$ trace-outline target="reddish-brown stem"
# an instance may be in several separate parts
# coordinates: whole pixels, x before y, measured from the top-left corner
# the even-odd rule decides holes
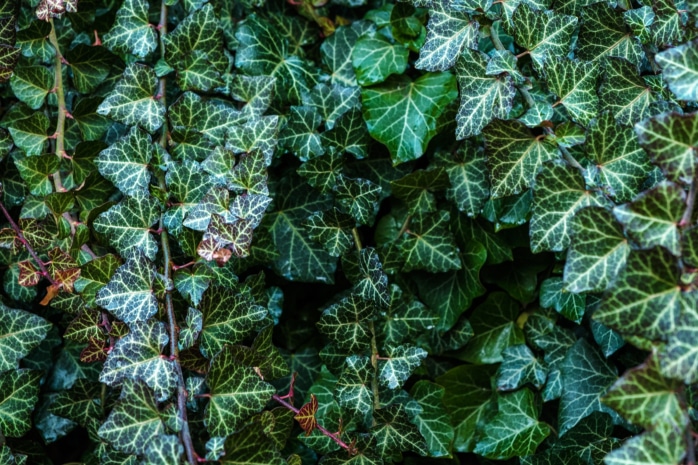
[[[516,56],[517,60],[518,59],[531,53],[527,50],[517,55]]]
[[[686,465],[696,465],[695,442],[694,434],[692,429],[690,425],[687,427],[686,438],[686,445],[687,449],[686,456]]]
[[[197,262],[195,261],[191,261],[182,265],[178,265],[172,264],[171,267],[173,271],[178,271],[176,270],[187,268],[195,264]]]
[[[350,452],[354,449],[353,448],[340,439],[337,433],[333,433],[329,431],[325,428],[318,424],[315,428],[320,431],[324,435],[328,437],[341,447],[346,450]],[[294,406],[283,398],[277,394],[271,396],[275,401],[296,414],[300,411]]]
[[[53,285],[57,286],[58,284],[51,276],[46,267],[44,262],[40,258],[26,239],[18,225],[14,221],[2,202],[0,202],[0,209],[14,231],[18,239],[36,262],[39,267],[41,274]]]
[[[696,200],[696,196],[698,192],[698,172],[692,180],[686,200],[686,208],[679,223],[679,227],[685,227],[690,225],[693,214],[694,209]]]

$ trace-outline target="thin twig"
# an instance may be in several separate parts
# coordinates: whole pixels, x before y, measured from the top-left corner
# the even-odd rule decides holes
[[[692,180],[687,196],[686,203],[686,208],[682,217],[679,224],[680,227],[685,227],[690,225],[693,214],[694,209],[696,200],[696,196],[698,192],[698,171]]]
[[[59,285],[51,276],[43,261],[39,257],[25,237],[18,225],[14,221],[2,202],[0,202],[0,209],[14,231],[18,239],[36,262],[39,267],[42,276],[46,278],[52,285],[57,286]]]
[[[686,430],[686,444],[687,450],[686,461],[686,465],[696,465],[695,443],[695,439],[693,437],[693,432],[690,423]]]
[[[374,375],[372,378],[372,384],[373,400],[374,410],[379,410],[381,406],[379,395],[378,376],[378,365],[379,353],[377,347],[376,333],[375,331],[374,322],[370,320],[369,324],[369,328],[371,333],[371,363],[373,367],[374,371]]]
[[[355,245],[358,252],[361,252],[362,249],[362,245],[360,237],[356,228],[352,228],[352,234]]]
[[[337,433],[333,433],[329,431],[325,428],[318,424],[317,423],[316,427],[322,434],[328,437],[341,447],[347,451],[351,452],[353,448],[340,439]],[[275,401],[296,414],[298,414],[300,410],[287,401],[277,394],[274,394],[272,397]]]

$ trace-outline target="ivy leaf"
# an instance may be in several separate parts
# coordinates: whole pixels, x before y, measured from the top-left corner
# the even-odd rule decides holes
[[[174,363],[167,358],[161,356],[161,350],[169,342],[169,337],[163,323],[151,319],[145,322],[136,322],[130,325],[129,333],[116,341],[114,348],[107,358],[99,378],[101,382],[111,386],[121,385],[124,380],[142,380],[154,391],[156,400],[163,401],[169,397],[176,385],[176,376]]]
[[[682,460],[685,448],[683,436],[677,430],[674,425],[661,422],[656,425],[654,429],[632,438],[625,442],[622,447],[611,452],[603,459],[607,465],[635,464],[640,465],[672,465],[678,463]]]
[[[201,304],[200,309],[203,314],[203,322],[200,339],[200,349],[206,358],[212,358],[227,344],[236,344],[248,336],[256,324],[267,315],[267,309],[259,305],[255,305],[246,294],[232,292],[228,289],[218,286],[212,286],[204,294]]]
[[[459,358],[475,364],[485,364],[498,363],[503,360],[503,352],[507,347],[525,343],[521,328],[515,323],[519,310],[518,303],[502,292],[495,292],[490,294],[485,302],[475,308],[470,320],[475,335],[468,343],[463,351],[459,353]]]
[[[662,69],[664,79],[675,96],[681,100],[694,101],[698,100],[698,57],[698,53],[696,49],[698,42],[694,41],[674,47],[668,49],[655,55],[655,59]]]
[[[257,117],[262,116],[272,103],[276,79],[268,76],[256,76],[234,75],[232,81],[230,91],[231,97],[238,101],[247,102],[242,111],[247,117]]]
[[[154,97],[156,89],[157,79],[153,70],[145,65],[133,64],[126,68],[122,78],[116,85],[113,90],[98,107],[97,114],[108,116],[117,121],[127,125],[139,125],[151,133],[160,128],[164,121],[165,108],[163,104]]]
[[[60,164],[60,160],[56,155],[50,154],[26,157],[15,160],[15,164],[22,178],[28,186],[31,193],[37,196],[45,196],[53,192],[53,184],[50,176],[57,170]]]
[[[590,158],[596,165],[601,181],[610,194],[619,201],[627,201],[636,196],[650,169],[646,153],[642,150],[632,129],[617,124],[609,113],[604,113],[590,126],[585,147]]]
[[[683,213],[685,202],[685,193],[683,189],[672,183],[664,182],[650,190],[644,192],[629,203],[614,208],[614,214],[624,227],[626,234],[638,243],[640,247],[645,249],[657,246],[663,246],[675,255],[679,255],[680,243],[678,225]]]
[[[460,365],[448,371],[444,374],[436,378],[436,383],[445,388],[444,403],[451,417],[455,430],[454,449],[459,452],[472,452],[476,443],[476,430],[496,408],[495,397],[489,380],[495,373],[496,369],[490,365],[479,366],[473,365]]]
[[[288,279],[304,282],[312,282],[316,281],[332,283],[337,260],[328,254],[325,250],[308,238],[306,230],[301,224],[312,212],[324,210],[329,206],[326,198],[317,195],[296,177],[287,177],[278,189],[281,189],[275,199],[276,205],[275,211],[266,215],[264,221],[271,233],[275,245],[280,254],[274,265],[277,272]]]
[[[335,393],[335,397],[339,406],[346,409],[355,414],[366,423],[370,423],[370,418],[373,411],[373,395],[371,386],[371,382],[373,370],[369,357],[354,355],[347,357],[344,365],[344,369],[336,384]]]
[[[385,315],[385,322],[383,328],[380,332],[385,338],[386,344],[396,345],[402,342],[416,339],[419,336],[432,329],[437,321],[437,317],[423,304],[412,295],[404,292],[397,285],[393,284],[390,287],[390,304],[387,310],[384,311]]]
[[[108,417],[99,429],[99,436],[109,442],[116,449],[129,454],[142,454],[150,442],[165,432],[164,426],[153,393],[144,382],[129,379],[124,382],[120,398]],[[139,420],[135,423],[133,419]]]
[[[352,109],[360,107],[360,96],[359,89],[355,87],[345,87],[335,84],[330,86],[326,84],[318,84],[308,93],[303,95],[303,104],[316,109],[320,114],[325,124],[326,129],[330,130],[334,128],[339,118]]]
[[[211,144],[222,145],[231,127],[243,122],[245,119],[242,113],[234,108],[231,104],[220,100],[206,100],[192,92],[185,92],[168,108],[168,115],[175,133],[191,131],[204,139],[197,142],[205,147],[204,153],[208,153]],[[192,149],[192,153],[196,153],[199,149]],[[186,145],[183,141],[181,145]],[[179,151],[175,149],[175,154]]]
[[[581,15],[582,20],[579,35],[578,56],[583,60],[589,61],[602,59],[604,57],[615,57],[622,58],[635,65],[639,64],[644,54],[638,38],[629,32],[623,20],[623,16],[606,3],[600,2],[584,8]],[[602,96],[601,101],[604,101]]]
[[[476,49],[479,25],[476,21],[471,21],[467,15],[449,6],[436,2],[429,13],[429,21],[427,25],[427,34],[424,45],[420,49],[420,56],[415,64],[416,68],[428,71],[443,71],[454,66],[459,55],[464,48]]]
[[[586,291],[602,291],[606,289],[620,271],[624,268],[630,248],[627,240],[623,234],[620,226],[610,211],[599,207],[588,207],[577,212],[572,222],[572,238],[564,270],[564,281],[568,291],[575,293]]]
[[[430,457],[444,457],[450,455],[451,446],[454,436],[454,429],[450,422],[450,418],[443,404],[445,388],[426,380],[421,380],[414,384],[410,391],[410,396],[421,406],[421,412],[413,417],[411,421],[416,425],[420,433],[424,437]]]
[[[441,210],[435,213],[414,215],[407,230],[404,234],[400,246],[400,250],[405,262],[403,268],[404,272],[420,269],[430,272],[442,272],[461,269],[461,263],[456,244],[447,227],[450,217],[448,212]]]
[[[673,113],[669,113],[653,117],[637,124],[635,129],[637,133],[639,142],[648,153],[653,162],[657,163],[669,180],[689,182],[695,174],[695,166],[698,154],[695,148],[698,138],[698,118],[695,113],[687,115],[681,115]]]
[[[166,435],[159,435],[152,439],[148,444],[145,451],[145,463],[157,465],[171,463],[178,463],[181,459],[184,453],[184,448],[180,441],[178,436],[174,435]]]
[[[427,356],[427,352],[420,348],[407,344],[393,347],[389,346],[386,353],[379,361],[379,381],[390,389],[394,389],[402,385],[409,377],[416,368],[420,366],[423,359]]]
[[[101,418],[102,414],[99,404],[100,394],[100,384],[84,379],[78,379],[71,389],[59,393],[51,404],[50,408],[50,412],[54,414],[77,422],[81,425],[87,425],[92,419]]]
[[[340,206],[360,224],[365,224],[372,225],[373,221],[378,210],[378,204],[381,191],[380,186],[366,179],[352,179],[345,176],[338,176],[336,184],[333,189],[336,195],[336,199]]]
[[[7,127],[16,146],[25,152],[28,157],[40,155],[44,152],[48,138],[46,134],[49,127],[49,120],[42,112],[35,112],[28,117],[14,122]]]
[[[325,309],[317,325],[319,331],[331,339],[339,348],[354,352],[358,352],[369,347],[371,335],[368,323],[375,311],[373,304],[354,293],[337,303]]]
[[[698,314],[695,309],[696,303],[696,296],[692,294],[687,297],[686,302],[681,311],[681,315],[676,325],[676,330],[669,335],[668,342],[664,349],[660,353],[660,369],[664,375],[670,378],[683,380],[688,384],[694,383],[698,379],[698,375],[694,371],[698,365],[698,349],[695,343],[697,334]]]
[[[103,335],[102,329],[98,326],[102,321],[100,312],[95,310],[85,309],[69,324],[65,331],[64,336],[66,338],[78,342],[87,343],[92,339],[100,339]]]
[[[4,436],[19,438],[25,435],[31,428],[31,414],[38,399],[39,387],[41,372],[27,369],[11,370],[0,375],[0,429]]]
[[[540,138],[533,135],[529,129],[519,122],[495,120],[488,125],[483,131],[486,142],[486,152],[491,179],[491,190],[492,198],[498,198],[520,193],[526,188],[530,186],[536,174],[544,162],[560,157],[557,148],[545,137]]]
[[[464,143],[452,157],[444,154],[438,158],[439,163],[443,163],[451,185],[446,191],[446,198],[455,204],[459,211],[466,213],[470,217],[477,217],[489,196],[489,185],[487,175],[486,162],[483,151],[478,149],[474,144]]]
[[[404,201],[408,206],[409,213],[413,214],[418,211],[426,213],[436,211],[436,202],[433,192],[443,190],[448,186],[447,173],[442,169],[438,168],[431,170],[417,170],[397,180],[391,182],[391,191],[394,196]]]
[[[325,150],[321,142],[319,134],[316,130],[320,125],[322,120],[320,114],[315,108],[303,106],[292,106],[285,128],[281,132],[279,137],[281,144],[291,150],[295,156],[302,161],[306,161],[324,154]]]
[[[559,14],[549,10],[540,12],[532,8],[526,3],[521,3],[516,9],[512,17],[514,36],[517,43],[528,51],[535,65],[540,69],[549,57],[567,55],[571,38],[578,21],[576,17]]]
[[[99,47],[82,44],[78,44],[73,48],[66,52],[66,59],[70,64],[70,68],[73,74],[73,82],[78,92],[85,94],[91,93],[101,84],[106,80],[115,61],[118,62],[118,59],[103,47]]]
[[[340,116],[331,130],[325,131],[320,135],[322,145],[330,152],[343,153],[349,153],[359,160],[368,157],[368,148],[370,141],[370,137],[360,110],[357,108],[353,108]]]
[[[456,74],[461,97],[458,113],[456,117],[457,125],[456,135],[457,139],[463,139],[480,133],[484,127],[494,119],[506,119],[512,107],[514,97],[516,92],[512,78],[508,74],[491,76],[487,73],[488,63],[487,56],[479,52],[465,48],[456,62]]]
[[[583,294],[575,294],[568,291],[564,286],[564,281],[558,277],[553,277],[545,280],[542,284],[540,290],[540,307],[547,308],[553,307],[556,311],[575,323],[580,324],[584,315],[586,307],[586,296]]]
[[[352,63],[352,53],[353,47],[361,34],[361,23],[354,23],[350,26],[341,26],[336,29],[335,33],[324,40],[320,47],[323,64],[331,71],[330,76],[331,83],[347,86],[357,86],[356,78]]]
[[[518,456],[524,456],[533,454],[538,446],[551,432],[551,428],[545,423],[538,421],[538,417],[540,413],[540,406],[536,405],[535,394],[528,389],[524,388],[513,393],[501,395],[498,400],[498,414],[484,428],[485,436],[477,443],[474,452],[489,458],[500,460]]]
[[[486,262],[487,252],[482,244],[472,241],[469,248],[461,253],[461,260],[464,266],[459,270],[436,274],[420,274],[417,282],[420,298],[440,316],[437,326],[440,331],[447,331],[455,325],[462,313],[468,309],[475,298],[485,294],[485,289],[479,281],[479,271]]]
[[[384,308],[389,305],[388,282],[388,277],[383,271],[381,262],[379,256],[374,248],[370,247],[365,247],[357,254],[345,254],[343,257],[343,267],[346,275],[354,285],[352,291],[358,296],[372,303],[380,308]]]
[[[302,406],[294,417],[294,418],[305,432],[307,437],[318,425],[316,415],[318,408],[318,401],[316,396],[311,393],[310,396],[310,401]]]
[[[10,85],[16,98],[23,102],[33,110],[39,109],[43,104],[46,97],[53,87],[54,78],[51,72],[45,66],[20,66],[14,71],[10,81]]]
[[[210,370],[207,377],[207,383],[210,389],[209,402],[205,411],[205,422],[208,432],[213,436],[227,436],[237,430],[246,418],[261,410],[271,398],[275,391],[273,387],[259,377],[253,368],[242,366],[236,360],[231,346],[225,346],[212,361]]]
[[[544,364],[539,361],[528,346],[523,344],[507,347],[502,353],[503,358],[497,374],[497,388],[501,391],[508,391],[515,390],[524,385],[530,383],[539,390],[546,383],[547,370]]]
[[[109,180],[127,196],[147,195],[150,178],[148,167],[153,154],[152,143],[150,136],[136,127],[132,127],[127,136],[122,138],[104,150],[100,152],[95,162],[100,174]]]
[[[96,231],[106,236],[111,244],[125,257],[130,257],[142,251],[149,260],[154,260],[158,249],[157,243],[151,236],[150,229],[159,219],[159,206],[155,198],[149,197],[129,197],[100,215],[95,219],[93,224]]]
[[[573,216],[580,209],[589,206],[601,206],[603,200],[586,189],[585,183],[582,175],[577,169],[567,164],[546,164],[537,176],[533,193],[533,212],[530,222],[530,234],[531,250],[535,253],[546,250],[555,251],[565,250],[569,244]]]
[[[445,73],[427,73],[412,81],[404,75],[392,77],[382,84],[362,89],[362,97],[363,113],[371,136],[388,147],[394,164],[400,164],[417,158],[423,154],[429,141],[438,131],[437,121],[447,105],[456,98],[457,94],[455,78],[451,74]]]
[[[111,254],[108,254],[90,261],[81,268],[80,276],[76,281],[74,286],[76,291],[82,296],[89,305],[93,305],[95,299],[98,293],[110,280],[121,263],[116,256]]]
[[[108,310],[115,316],[127,324],[146,321],[157,312],[158,308],[157,300],[153,291],[153,283],[155,275],[155,266],[141,253],[136,253],[118,268],[108,283],[97,293],[95,303]]]
[[[271,165],[271,159],[277,143],[277,137],[279,118],[275,115],[271,115],[248,120],[244,125],[235,125],[230,127],[227,135],[226,148],[236,153],[259,151],[264,155],[265,166]]]
[[[658,357],[653,353],[646,362],[624,373],[622,377],[613,384],[602,400],[606,404],[622,414],[625,418],[634,423],[649,429],[660,423],[666,423],[682,428],[688,420],[677,395],[677,391],[680,387],[680,383],[666,378],[661,374]]]
[[[597,350],[584,340],[580,338],[568,351],[560,367],[562,378],[562,396],[560,402],[559,418],[560,434],[562,435],[584,418],[596,411],[609,413],[614,419],[615,424],[619,419],[618,414],[609,408],[601,404],[601,397],[617,378],[616,368],[612,366],[599,355]]]
[[[400,452],[413,451],[423,455],[427,454],[426,444],[415,426],[410,423],[405,411],[405,407],[401,404],[393,404],[385,408],[375,411],[374,416],[376,424],[371,430],[372,437],[375,439],[375,447],[382,458],[385,457],[400,458]]]
[[[399,75],[403,73],[407,66],[407,61],[409,50],[401,44],[393,44],[380,34],[373,37],[369,36],[365,36],[359,39],[354,45],[352,52],[352,63],[358,83],[362,86],[368,86],[384,82],[390,75],[395,74]]]
[[[140,58],[144,58],[150,53],[154,51],[157,45],[157,33],[152,25],[148,22],[148,9],[149,5],[147,0],[125,0],[120,9],[117,11],[115,23],[107,34],[103,35],[103,42],[106,47],[118,53],[130,52]]]
[[[586,126],[596,117],[598,110],[598,98],[596,94],[597,81],[599,74],[599,65],[595,63],[586,63],[581,61],[563,60],[550,60],[545,67],[548,83],[551,89],[558,97],[556,104],[562,104],[569,113],[572,120]]]
[[[308,231],[308,236],[322,245],[325,250],[333,257],[339,257],[353,246],[353,238],[350,231],[355,225],[355,220],[351,217],[335,208],[325,212],[315,212],[308,218],[304,224]]]
[[[602,103],[602,110],[611,112],[618,123],[626,125],[631,125],[652,115],[650,105],[655,100],[650,87],[637,73],[635,66],[626,60],[619,58],[606,58],[604,78],[599,89],[599,98]]]
[[[24,311],[7,307],[0,302],[0,373],[18,369],[18,362],[40,343],[46,336],[51,326],[49,322],[38,316]]]

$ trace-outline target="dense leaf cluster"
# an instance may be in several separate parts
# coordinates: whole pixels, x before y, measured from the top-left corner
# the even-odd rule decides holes
[[[298,465],[460,463],[695,465],[696,388],[698,381],[698,227],[694,208],[698,191],[698,8],[696,0],[409,0],[402,2],[368,0],[6,0],[0,9],[0,150],[0,463],[168,464],[197,463]]]

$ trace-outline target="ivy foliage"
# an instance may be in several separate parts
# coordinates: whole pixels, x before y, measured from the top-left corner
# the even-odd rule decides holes
[[[0,9],[0,464],[195,464],[199,463],[299,465],[458,463],[633,465],[695,463],[698,381],[698,227],[694,206],[698,192],[698,6],[691,0],[554,1],[550,0],[296,0],[7,0]]]

